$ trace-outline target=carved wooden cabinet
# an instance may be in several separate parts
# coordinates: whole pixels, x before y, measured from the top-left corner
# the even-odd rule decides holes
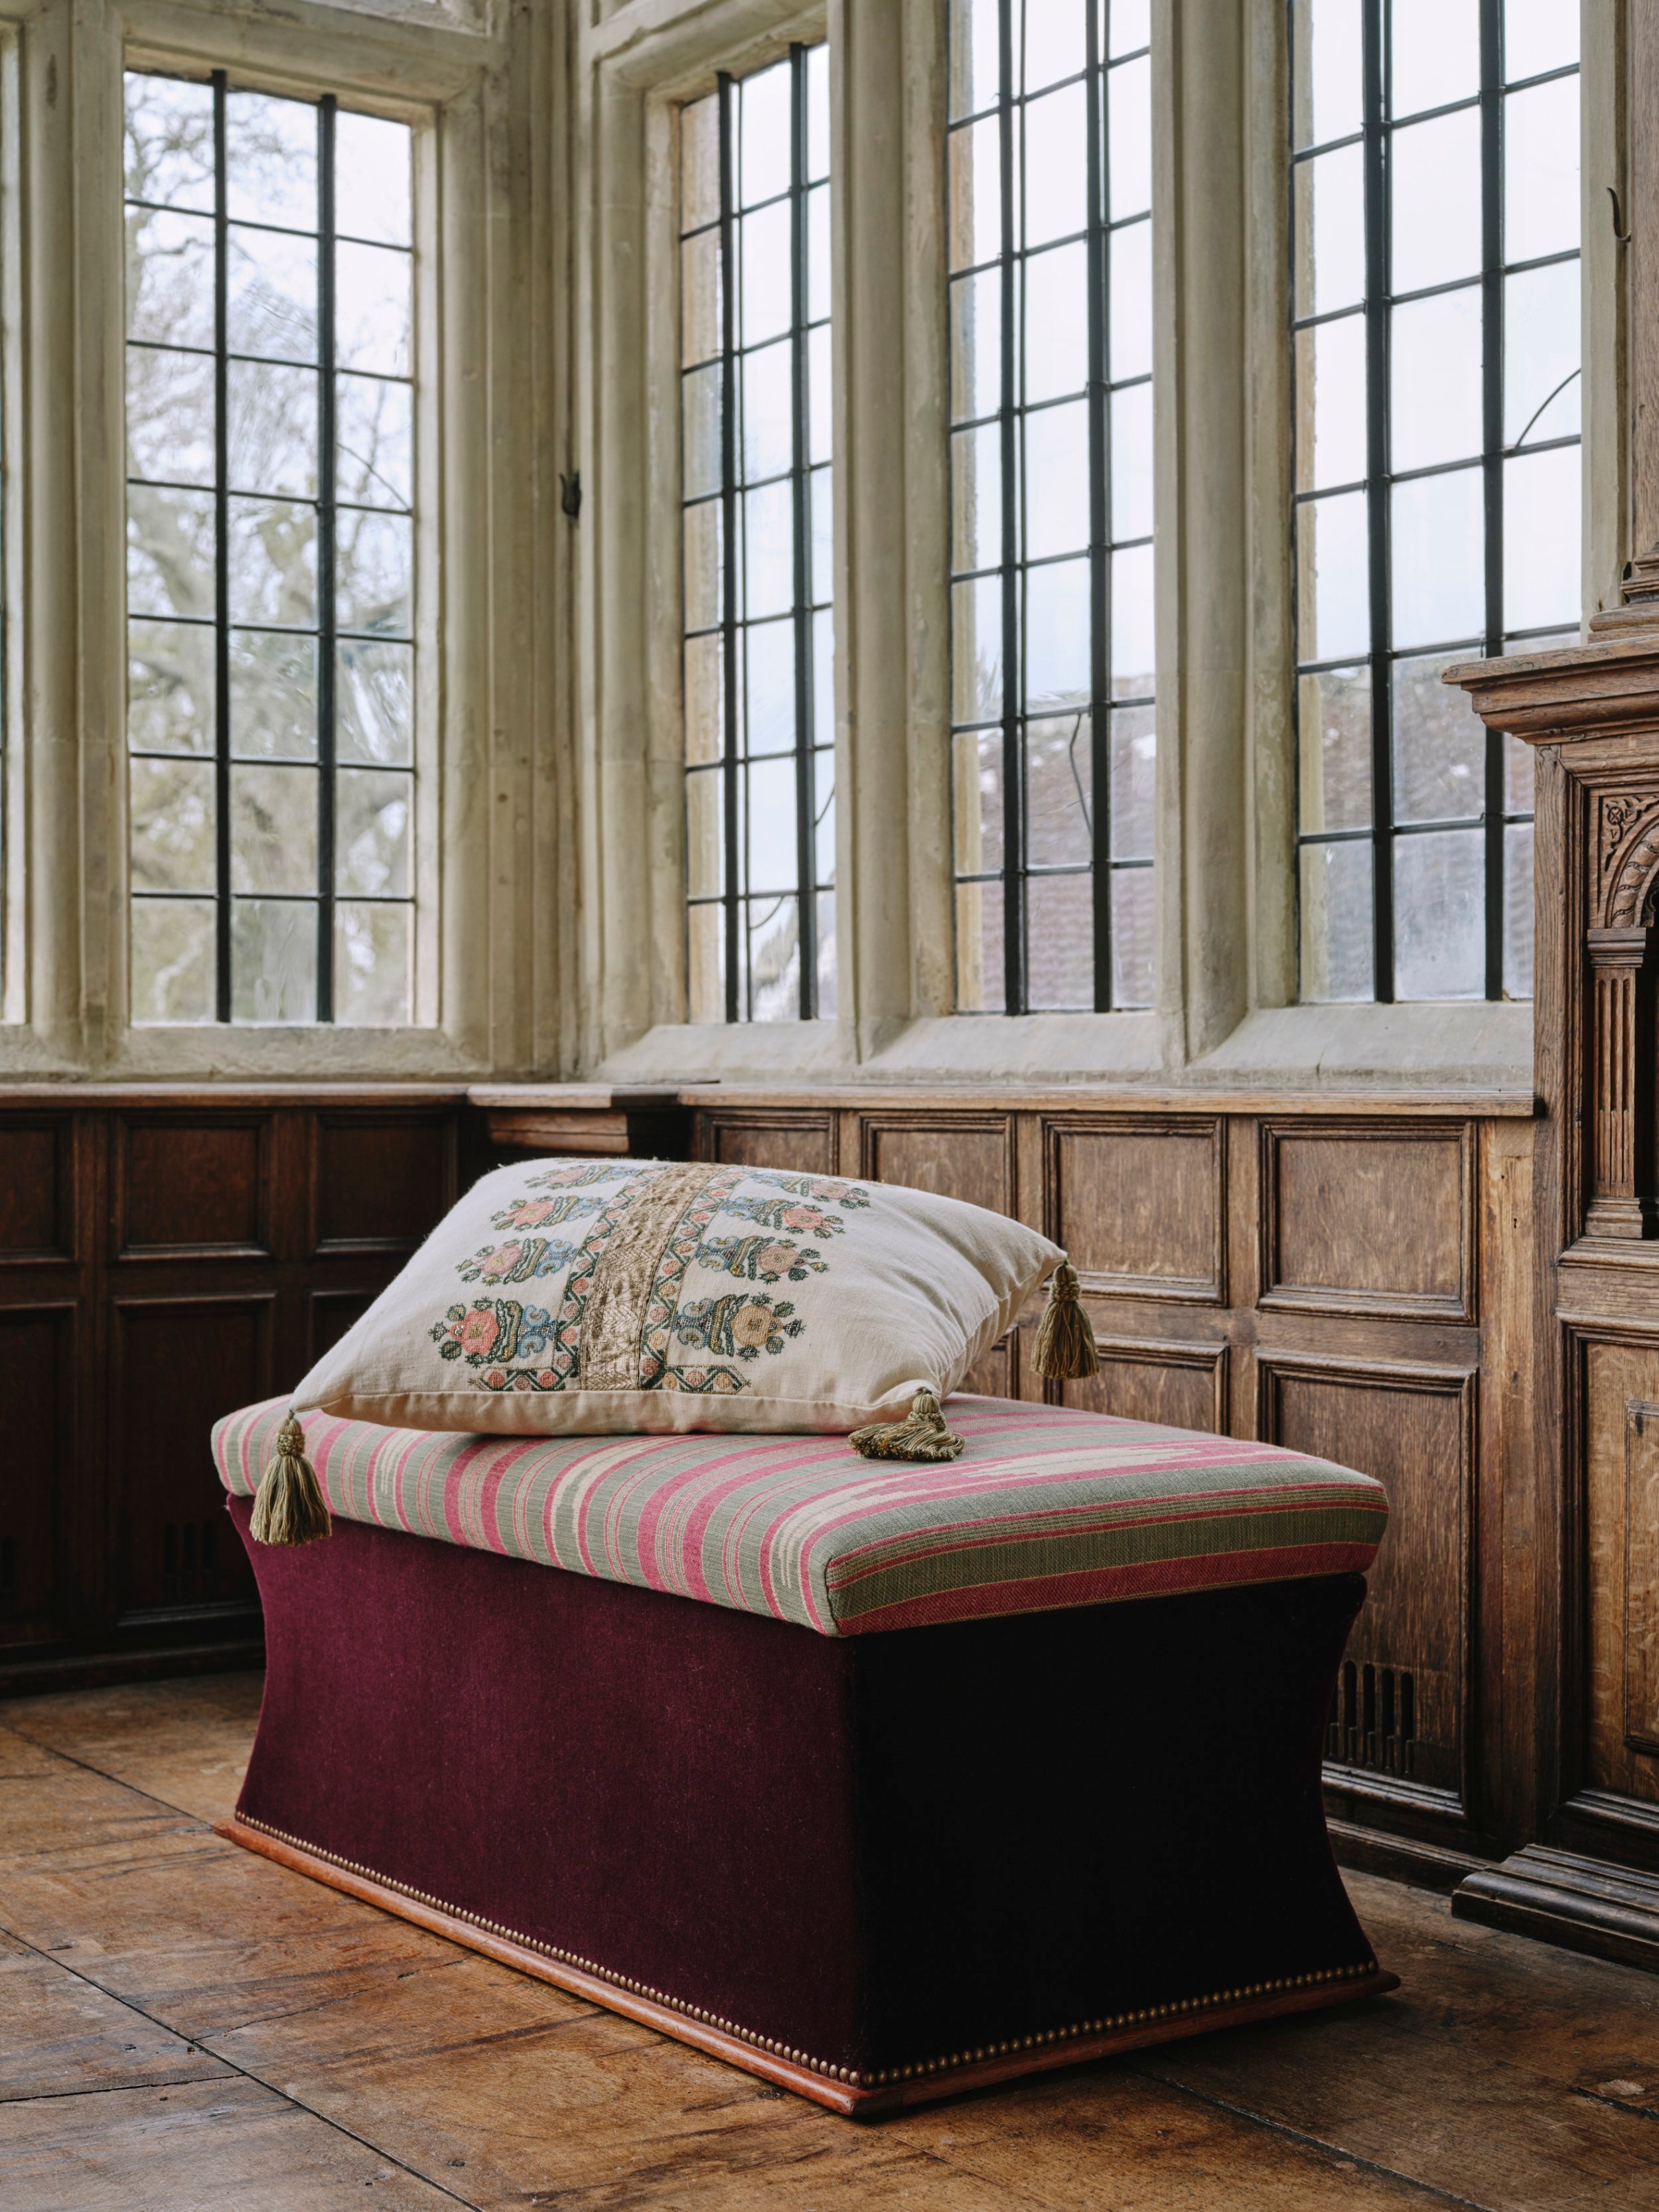
[[[1659,927],[1659,624],[1641,602],[1593,623],[1590,643],[1577,649],[1469,665],[1451,672],[1489,726],[1525,739],[1537,752],[1535,1080],[1545,1109],[1538,1165],[1538,1299],[1533,1346],[1535,1448],[1530,1468],[1517,1468],[1510,1510],[1530,1551],[1530,1572],[1515,1581],[1504,1688],[1534,1724],[1515,1747],[1521,1849],[1462,1885],[1458,1911],[1659,1966],[1659,1042],[1654,1021]]]

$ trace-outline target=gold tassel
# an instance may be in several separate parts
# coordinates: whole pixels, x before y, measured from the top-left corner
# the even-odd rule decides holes
[[[1071,1380],[1093,1376],[1098,1371],[1099,1362],[1091,1322],[1079,1301],[1078,1274],[1070,1262],[1060,1261],[1051,1277],[1049,1301],[1037,1330],[1030,1364],[1037,1376],[1051,1380]]]
[[[314,1470],[305,1455],[306,1439],[300,1421],[291,1410],[279,1428],[276,1455],[264,1472],[255,1497],[250,1531],[255,1541],[268,1546],[299,1547],[332,1534],[330,1512]]]
[[[915,1392],[908,1418],[902,1423],[869,1425],[852,1432],[848,1440],[855,1450],[866,1457],[923,1462],[942,1462],[956,1459],[964,1449],[964,1440],[947,1429],[936,1395],[925,1388]]]

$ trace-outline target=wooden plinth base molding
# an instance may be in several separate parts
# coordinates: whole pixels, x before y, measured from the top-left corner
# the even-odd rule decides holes
[[[1342,1966],[1224,1991],[1012,2041],[984,2052],[953,2053],[859,2081],[804,2054],[786,2052],[606,1976],[603,1970],[560,1959],[519,1937],[483,1925],[433,1899],[412,1894],[368,1870],[345,1865],[318,1850],[234,1817],[216,1825],[216,1832],[233,1843],[542,1981],[623,2015],[845,2116],[866,2118],[1020,2077],[1189,2036],[1200,2026],[1206,2032],[1350,2002],[1396,1988],[1400,1978],[1376,1966]]]

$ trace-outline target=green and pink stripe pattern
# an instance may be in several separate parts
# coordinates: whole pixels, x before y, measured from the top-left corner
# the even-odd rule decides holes
[[[310,1412],[301,1416],[309,1453],[333,1513],[344,1518],[791,1621],[830,1637],[1368,1569],[1383,1534],[1389,1507],[1381,1485],[1370,1477],[1269,1444],[1182,1431],[1073,1409],[958,1395],[945,1411],[968,1447],[959,1461],[935,1465],[864,1461],[839,1436],[677,1434],[533,1437],[397,1430]],[[276,1399],[227,1416],[213,1431],[215,1458],[228,1491],[249,1496],[270,1456],[287,1401]]]

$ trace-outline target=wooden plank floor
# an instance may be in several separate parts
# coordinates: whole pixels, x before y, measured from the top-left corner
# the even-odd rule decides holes
[[[892,2204],[916,2211],[1352,2212],[1443,2203],[1505,2212],[1652,2212],[1659,2203],[1659,1978],[1453,1921],[1443,1899],[1357,1875],[1350,1884],[1382,1958],[1405,1978],[1401,1992],[1347,2011],[1215,2036],[860,2127],[220,1842],[209,1824],[232,1808],[258,1707],[257,1675],[64,1694],[0,1707],[0,2202],[9,2212],[305,2212],[365,2201],[400,2208],[547,2206],[566,2212],[830,2212]]]

